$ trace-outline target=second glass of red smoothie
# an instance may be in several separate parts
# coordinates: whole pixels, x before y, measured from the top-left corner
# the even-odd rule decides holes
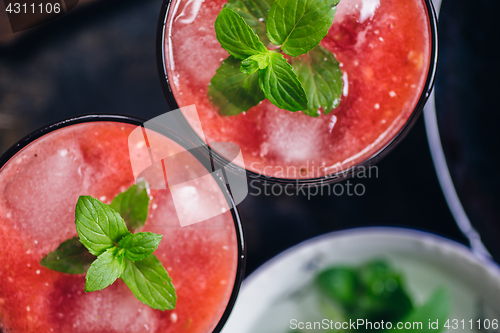
[[[208,96],[208,87],[222,61],[228,57],[228,52],[222,48],[217,39],[214,24],[217,16],[228,0],[165,0],[160,20],[158,38],[158,64],[167,101],[171,110],[195,104],[206,142],[232,142],[240,147],[245,161],[244,167],[249,177],[284,183],[328,183],[344,179],[341,175],[350,169],[354,173],[374,164],[394,147],[407,133],[419,116],[432,88],[436,68],[437,52],[436,18],[431,2],[427,0],[340,0],[332,26],[320,45],[333,53],[339,62],[342,73],[342,93],[339,105],[330,113],[313,118],[301,112],[282,110],[265,100],[245,112],[231,116],[221,115],[218,108]],[[197,120],[185,114],[179,121],[189,128],[195,140],[201,140],[198,136],[201,132],[196,124]],[[275,1],[267,1],[270,5]]]
[[[221,330],[231,311],[243,277],[245,254],[242,228],[236,209],[232,203],[225,184],[217,177],[197,185],[196,180],[182,187],[187,194],[185,200],[174,202],[170,185],[165,186],[162,170],[149,172],[148,182],[149,210],[146,221],[139,231],[154,233],[163,237],[154,254],[168,272],[175,289],[177,301],[174,309],[161,311],[146,305],[137,298],[122,280],[117,280],[104,290],[85,292],[85,275],[52,270],[41,264],[41,259],[58,248],[61,243],[78,235],[75,226],[75,206],[81,195],[89,195],[107,204],[136,182],[131,165],[131,159],[149,160],[144,141],[131,136],[145,121],[133,117],[93,115],[74,118],[53,124],[29,135],[0,157],[0,291],[0,332],[123,333],[149,332],[154,333],[215,333]],[[196,176],[204,172],[204,164],[183,147],[183,140],[174,134],[167,136],[145,129],[149,143],[180,156],[177,160],[170,160],[169,170],[173,175],[189,173]],[[197,224],[181,226],[178,211],[184,209],[199,214],[207,209],[201,203],[204,196],[218,199],[220,214]]]

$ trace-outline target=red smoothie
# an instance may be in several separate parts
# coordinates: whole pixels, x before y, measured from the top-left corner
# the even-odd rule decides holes
[[[207,96],[207,88],[217,69],[228,54],[218,43],[214,29],[214,22],[226,0],[173,0],[166,25],[165,57],[169,82],[176,100],[180,107],[195,104],[197,108],[207,142],[233,142],[241,147],[246,169],[260,174],[281,178],[311,178],[320,177],[341,171],[365,161],[382,148],[399,132],[414,110],[423,91],[431,62],[430,24],[424,0],[341,0],[332,26],[321,44],[333,53],[340,63],[343,74],[343,93],[340,105],[331,113],[314,119],[300,112],[295,113],[279,109],[266,100],[244,113],[234,116],[221,116]],[[194,124],[194,120],[188,117],[189,123]]]
[[[40,265],[40,260],[48,253],[56,249],[60,243],[77,235],[75,224],[75,206],[80,195],[91,195],[108,204],[118,194],[134,183],[129,155],[145,159],[141,143],[137,142],[137,150],[130,155],[128,137],[137,126],[115,122],[95,122],[68,126],[47,134],[24,148],[0,169],[0,332],[121,333],[134,332],[178,333],[183,332],[210,333],[218,323],[228,303],[235,281],[238,257],[236,230],[230,211],[198,224],[181,228],[169,190],[150,190],[149,216],[142,230],[164,235],[159,247],[154,253],[166,268],[176,289],[178,299],[176,309],[168,311],[155,310],[140,302],[120,278],[105,290],[85,293],[85,275],[70,275],[50,270]],[[184,151],[179,145],[161,135],[148,135],[150,141],[174,152]],[[195,190],[199,196],[211,195],[220,190],[215,182]],[[202,164],[189,160],[178,164],[182,172],[202,168]],[[192,206],[192,202],[186,201],[185,205]]]

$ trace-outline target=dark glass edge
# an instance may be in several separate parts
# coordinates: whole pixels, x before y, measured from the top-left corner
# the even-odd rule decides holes
[[[276,184],[291,185],[304,185],[311,186],[332,184],[348,179],[361,172],[360,167],[369,167],[375,165],[391,151],[405,138],[420,116],[433,88],[435,80],[438,56],[438,35],[437,16],[431,0],[422,0],[425,4],[429,22],[431,44],[430,59],[430,64],[426,80],[419,99],[413,111],[406,122],[395,136],[385,145],[362,162],[334,174],[316,178],[296,179],[282,178],[278,178],[262,175],[235,165],[231,163],[214,151],[211,152],[219,165],[229,165],[232,170],[238,174],[246,174],[248,178]],[[156,50],[158,71],[161,85],[167,103],[170,110],[178,110],[179,106],[176,101],[173,93],[167,73],[167,69],[165,61],[165,36],[169,10],[173,0],[164,0],[161,8],[157,34],[157,45]],[[191,127],[185,118],[182,115],[175,117],[179,123],[190,136],[190,139],[203,145],[206,144]],[[346,170],[350,170],[352,168],[352,172],[345,174]]]
[[[39,138],[56,130],[77,124],[95,122],[118,122],[141,126],[147,119],[132,116],[115,114],[90,114],[73,117],[58,121],[43,127],[24,137],[0,156],[0,171],[8,161],[24,148]],[[230,189],[222,179],[224,178],[212,176],[213,177],[223,193],[229,205],[235,228],[237,240],[238,254],[237,268],[233,288],[225,310],[217,325],[212,333],[219,333],[226,322],[233,308],[245,275],[246,257],[246,246],[244,234],[244,230],[238,210],[233,200]],[[171,131],[172,136],[170,139],[186,148],[186,139]],[[193,154],[199,160],[199,154]],[[215,174],[219,176],[220,171]],[[187,146],[192,147],[188,142]],[[204,165],[203,161],[199,161]]]

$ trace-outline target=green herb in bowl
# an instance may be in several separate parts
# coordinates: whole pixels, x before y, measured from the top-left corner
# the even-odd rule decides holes
[[[323,316],[336,322],[339,329],[335,329],[335,324],[331,324],[327,332],[349,331],[368,332],[391,332],[395,331],[424,332],[441,332],[443,328],[442,324],[438,329],[429,328],[429,323],[438,321],[444,324],[450,312],[451,303],[449,293],[444,289],[437,289],[424,304],[418,305],[413,299],[406,284],[404,276],[386,260],[373,260],[357,267],[347,266],[333,266],[320,271],[314,278],[313,286],[318,300],[318,308]],[[300,330],[293,330],[289,332],[304,332]],[[339,323],[349,323],[349,325],[343,325]]]

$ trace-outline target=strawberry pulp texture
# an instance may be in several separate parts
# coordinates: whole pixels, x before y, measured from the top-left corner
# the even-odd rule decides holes
[[[168,18],[165,44],[168,78],[179,107],[195,104],[208,142],[233,142],[241,147],[246,169],[260,174],[281,178],[313,178],[335,173],[359,164],[381,149],[399,132],[414,110],[423,91],[430,66],[430,23],[425,5],[422,0],[341,0],[333,24],[321,45],[333,52],[340,63],[343,74],[343,92],[340,104],[332,113],[315,118],[279,109],[266,100],[242,114],[235,116],[219,116],[217,107],[211,103],[207,95],[208,86],[220,64],[228,55],[217,41],[213,23],[226,0],[174,0]],[[194,120],[188,118],[189,123],[194,124]]]
[[[74,220],[75,205],[80,195],[91,195],[107,203],[134,182],[128,148],[128,136],[136,126],[112,122],[100,122],[74,125],[50,133],[30,144],[10,160],[0,171],[0,331],[13,332],[70,332],[107,333],[158,332],[173,333],[186,332],[203,333],[212,332],[224,312],[234,285],[238,257],[235,229],[230,211],[199,224],[181,228],[169,190],[151,190],[150,214],[143,230],[163,234],[163,239],[155,253],[172,278],[178,297],[176,309],[169,311],[154,310],[140,302],[120,279],[102,291],[84,293],[85,276],[60,273],[41,266],[39,262],[47,253],[56,249],[62,241],[77,235]],[[172,150],[181,151],[181,147],[166,138],[159,139]],[[198,189],[202,195],[221,189],[215,188]],[[189,164],[182,167],[187,170],[201,166]]]

